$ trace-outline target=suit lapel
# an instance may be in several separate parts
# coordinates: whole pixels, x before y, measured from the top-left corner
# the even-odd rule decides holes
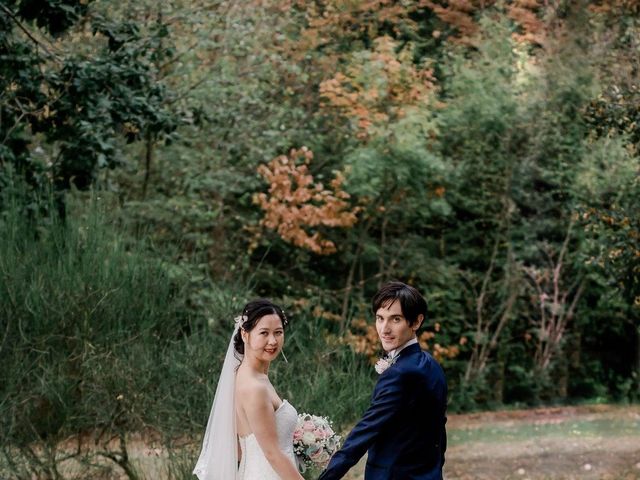
[[[420,344],[414,344],[407,347],[400,351],[395,360],[393,364],[401,364],[407,362],[411,358],[418,354],[423,353],[419,345]]]
[[[403,357],[412,355],[418,353],[422,351],[418,342],[409,346],[401,350],[398,355],[399,359]]]

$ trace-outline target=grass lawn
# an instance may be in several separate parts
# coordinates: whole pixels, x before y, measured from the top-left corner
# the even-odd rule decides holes
[[[533,479],[565,479],[640,480],[640,406],[595,405],[591,406],[547,408],[524,410],[489,412],[450,416],[448,424],[448,448],[446,457],[445,476],[446,480]],[[364,460],[345,478],[352,480],[363,478]]]

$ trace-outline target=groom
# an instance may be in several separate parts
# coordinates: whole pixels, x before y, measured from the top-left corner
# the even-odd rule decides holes
[[[427,302],[416,289],[401,282],[389,282],[380,289],[372,300],[372,309],[376,319],[376,330],[387,356],[376,365],[376,371],[382,371],[375,387],[369,408],[347,437],[342,448],[334,454],[328,466],[318,480],[340,479],[369,450],[364,480],[441,480],[446,446],[446,417],[447,387],[444,374],[440,366],[431,355],[421,350],[416,335],[427,314]]]

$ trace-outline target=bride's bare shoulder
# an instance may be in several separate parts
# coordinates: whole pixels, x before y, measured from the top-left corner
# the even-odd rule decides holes
[[[268,385],[263,381],[251,375],[244,375],[239,371],[236,380],[236,393],[240,399],[249,398],[269,398],[269,392]]]

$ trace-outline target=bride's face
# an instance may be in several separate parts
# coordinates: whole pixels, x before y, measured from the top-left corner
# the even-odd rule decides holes
[[[262,317],[249,332],[243,331],[242,336],[245,346],[245,355],[249,354],[260,360],[269,362],[275,359],[282,348],[284,341],[284,329],[280,317],[275,314],[270,314]]]

